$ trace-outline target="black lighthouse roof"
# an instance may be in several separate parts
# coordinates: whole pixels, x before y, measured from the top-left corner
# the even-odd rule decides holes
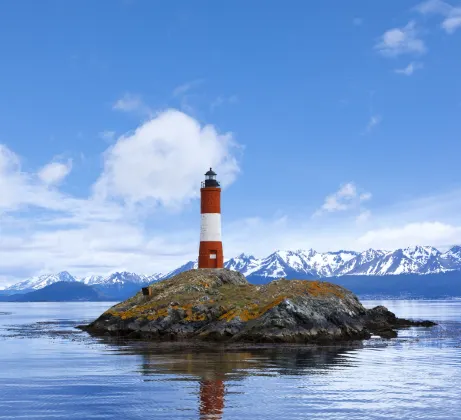
[[[211,167],[210,166],[209,172],[208,170],[205,174],[205,176],[216,176],[217,174],[213,171]]]
[[[220,187],[220,185],[218,181],[216,180],[216,176],[217,174],[213,171],[211,167],[210,166],[209,172],[208,170],[205,174],[205,181],[206,182],[202,183],[202,187],[206,187],[204,188],[211,187]]]

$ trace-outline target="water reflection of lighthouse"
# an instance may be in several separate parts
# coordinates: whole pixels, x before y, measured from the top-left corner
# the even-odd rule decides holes
[[[201,419],[220,419],[224,409],[225,395],[225,387],[224,380],[214,379],[202,379],[200,382],[200,413]]]
[[[351,368],[355,366],[353,360],[348,357],[348,353],[355,354],[357,349],[362,347],[362,343],[353,343],[342,346],[320,347],[311,347],[299,346],[278,348],[272,346],[257,348],[250,350],[231,349],[217,345],[212,347],[195,347],[190,343],[164,343],[145,343],[126,347],[125,353],[142,355],[140,373],[147,377],[152,376],[156,377],[154,381],[160,386],[158,375],[166,375],[175,382],[179,380],[194,384],[192,409],[198,414],[186,418],[198,418],[202,420],[221,420],[225,412],[225,407],[229,389],[236,385],[235,381],[242,381],[248,377],[262,372],[266,375],[302,375],[308,377],[312,375],[327,375],[331,369],[346,368]],[[172,401],[177,401],[178,405],[173,408],[173,414],[171,418],[175,418],[174,410],[186,408],[174,396]],[[154,393],[149,393],[153,404],[158,404],[160,397]],[[233,393],[235,399],[237,393]]]
[[[170,348],[163,349],[156,347],[151,351],[146,349],[142,352],[143,360],[140,371],[145,375],[159,374],[172,375],[177,375],[185,380],[196,380],[197,406],[200,420],[221,420],[225,409],[226,395],[227,391],[225,382],[229,380],[241,380],[246,376],[244,372],[250,365],[249,361],[254,360],[254,355],[245,351],[236,352],[216,351],[202,348],[196,349],[185,348],[178,343],[180,347],[176,353]]]

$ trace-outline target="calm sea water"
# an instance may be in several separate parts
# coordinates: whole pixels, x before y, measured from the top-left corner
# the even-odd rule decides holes
[[[0,419],[250,419],[461,419],[461,301],[364,301],[368,308],[382,303],[401,317],[432,319],[441,323],[432,329],[414,328],[402,331],[397,339],[389,340],[374,339],[351,345],[316,348],[291,346],[225,350],[217,345],[205,348],[187,345],[120,342],[92,338],[73,327],[94,318],[111,305],[106,303],[0,303]]]

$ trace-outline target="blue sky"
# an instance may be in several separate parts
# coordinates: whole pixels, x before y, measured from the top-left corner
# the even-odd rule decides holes
[[[31,275],[67,269],[77,276],[123,269],[146,273],[166,271],[195,256],[198,247],[199,215],[198,189],[205,170],[213,165],[223,183],[223,242],[227,258],[244,251],[262,256],[280,248],[314,248],[320,251],[341,249],[394,248],[417,244],[445,247],[461,241],[461,182],[459,172],[461,121],[461,1],[309,1],[159,2],[135,0],[101,1],[19,1],[1,3],[0,9],[0,286]]]

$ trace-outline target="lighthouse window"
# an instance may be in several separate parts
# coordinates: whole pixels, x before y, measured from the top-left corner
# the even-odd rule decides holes
[[[210,255],[210,259],[216,259],[217,257],[216,252],[211,252]]]

